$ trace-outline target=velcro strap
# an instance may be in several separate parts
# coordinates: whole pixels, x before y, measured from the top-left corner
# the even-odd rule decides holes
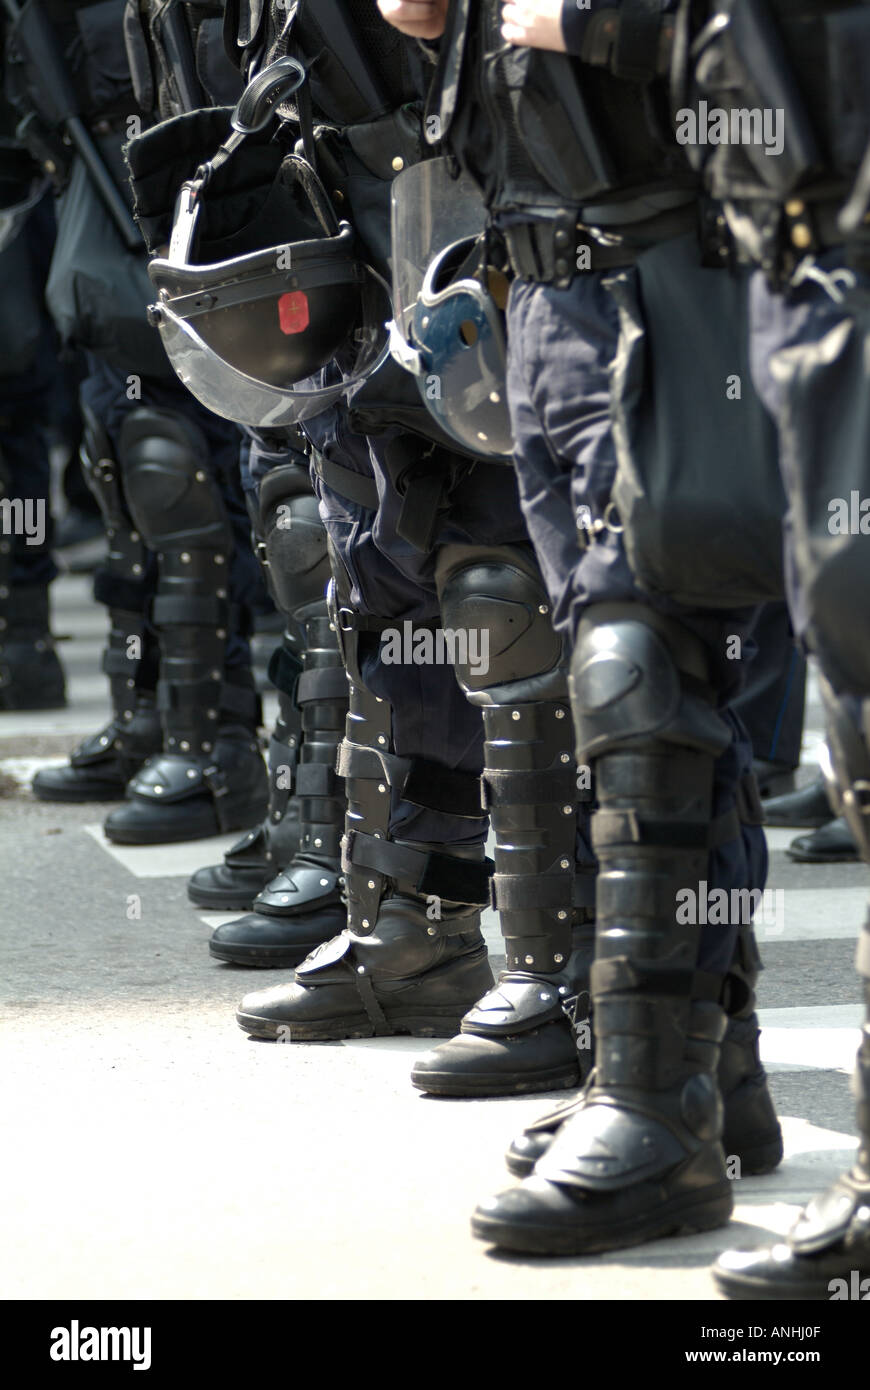
[[[301,705],[308,701],[320,700],[324,701],[348,698],[349,690],[347,675],[344,666],[307,669],[299,677],[296,692],[296,702]]]
[[[415,804],[433,811],[466,818],[482,818],[485,814],[482,804],[481,778],[472,773],[467,773],[448,768],[441,764],[422,758],[412,758],[402,789],[403,798]]]
[[[425,759],[403,758],[344,740],[338,749],[337,768],[339,776],[385,781],[406,800],[432,811],[480,820],[485,814],[481,806],[479,776],[450,769]]]
[[[661,0],[621,0],[618,29],[611,66],[615,76],[627,80],[642,83],[651,81],[656,76],[657,68],[659,33],[662,15]]]
[[[302,670],[302,663],[297,656],[283,645],[276,647],[269,659],[269,664],[267,671],[269,679],[277,690],[293,699],[296,693],[296,684]]]
[[[228,620],[228,607],[225,601],[209,596],[186,596],[157,595],[153,601],[152,612],[152,620],[156,626],[171,625],[190,625],[217,627],[224,625]]]
[[[221,687],[221,713],[234,715],[248,723],[252,722],[256,724],[262,723],[262,704],[256,690],[251,690],[250,686],[242,685],[232,685],[229,681],[225,681]]]
[[[387,1036],[392,1034],[393,1030],[387,1020],[376,998],[372,984],[369,978],[354,968],[350,962],[346,962],[353,975],[362,1002],[374,1030],[376,1036]]]
[[[343,842],[343,867],[347,873],[353,866],[371,869],[422,895],[435,895],[452,902],[486,905],[489,901],[489,878],[492,867],[491,861],[467,861],[433,851],[420,851],[357,831],[349,831]]]
[[[336,775],[332,767],[324,763],[300,763],[297,769],[295,783],[295,789],[297,796],[315,796],[330,797],[336,795]]]
[[[213,702],[215,707],[220,704],[223,687],[218,682],[206,681],[185,683],[157,681],[156,702],[158,710],[165,712],[199,710]]]
[[[415,467],[406,474],[406,489],[396,526],[397,535],[422,553],[428,553],[432,547],[435,531],[440,521],[439,506],[448,477],[442,462],[433,463],[428,461]]]
[[[711,822],[653,820],[641,817],[634,810],[614,811],[600,809],[592,818],[592,838],[594,847],[623,843],[676,848],[713,848],[739,838],[740,822],[736,810],[732,809]]]
[[[588,908],[594,911],[596,900],[596,888],[597,876],[594,871],[586,873],[578,869],[573,876],[572,885],[572,902],[575,907]]]
[[[314,471],[329,489],[345,499],[352,501],[370,511],[377,511],[379,504],[377,487],[374,479],[355,472],[331,460],[326,459],[316,452],[313,456]]]
[[[133,679],[138,665],[137,660],[127,656],[125,651],[115,647],[104,648],[101,665],[103,672],[108,676],[127,676]]]
[[[482,775],[484,806],[488,809],[493,806],[517,806],[567,804],[576,802],[576,772],[571,766],[534,771],[511,771],[486,769]]]
[[[491,905],[494,909],[508,911],[532,909],[562,909],[569,910],[572,906],[573,886],[572,877],[567,871],[563,876],[549,875],[508,875],[496,873],[491,881]]]
[[[635,962],[623,956],[611,959],[593,962],[590,974],[591,989],[594,996],[627,993],[645,995],[662,995],[701,1001],[720,1002],[723,994],[725,976],[687,969],[681,969],[651,961]]]

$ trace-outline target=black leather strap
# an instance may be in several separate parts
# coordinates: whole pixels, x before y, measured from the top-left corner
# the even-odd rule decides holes
[[[399,885],[421,895],[435,895],[451,902],[486,905],[489,901],[489,877],[492,867],[491,861],[466,861],[434,851],[418,850],[356,831],[349,831],[343,842],[343,869],[348,872],[355,866],[372,870],[394,880]],[[449,924],[443,923],[444,930],[449,933]]]
[[[315,452],[313,456],[313,465],[315,473],[333,492],[346,499],[354,502],[370,511],[376,511],[379,504],[377,487],[374,479],[355,472]]]

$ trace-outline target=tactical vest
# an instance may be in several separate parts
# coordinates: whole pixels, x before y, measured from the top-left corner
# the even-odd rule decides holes
[[[550,217],[559,209],[579,210],[587,203],[623,202],[643,192],[694,186],[696,181],[685,158],[674,145],[662,81],[634,82],[562,54],[505,45],[501,37],[501,0],[456,0],[450,10],[427,114],[436,119],[426,126],[445,142],[481,186],[494,216],[516,222],[517,216]]]
[[[224,3],[220,0],[127,0],[124,16],[124,34],[134,88],[139,106],[165,119],[208,106],[234,105],[241,93],[242,86],[237,69],[230,62],[223,45]]]
[[[688,72],[682,85],[697,126],[690,133],[695,136],[696,163],[705,170],[713,196],[731,200],[786,199],[797,193],[803,202],[839,199],[849,187],[870,140],[870,5],[867,0],[704,0],[703,5],[682,0],[695,50],[685,53]],[[717,29],[709,22],[725,14],[729,24]]]

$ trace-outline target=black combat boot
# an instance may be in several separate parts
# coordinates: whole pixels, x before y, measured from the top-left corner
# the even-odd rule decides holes
[[[297,969],[295,983],[246,996],[236,1016],[242,1029],[256,1037],[308,1041],[409,1033],[415,1036],[449,1036],[458,1029],[462,1016],[493,982],[480,925],[480,906],[488,900],[488,870],[481,846],[441,846],[394,842],[388,837],[392,794],[436,810],[481,819],[479,779],[421,759],[401,758],[392,753],[390,704],[372,695],[352,676],[346,738],[341,747],[339,771],[345,778],[347,818],[341,858],[347,899],[347,928],[313,952]],[[354,616],[344,608],[340,621],[345,631]]]
[[[200,430],[179,412],[139,407],[128,415],[122,427],[120,449],[127,502],[136,525],[158,557],[158,585],[151,612],[160,647],[160,675],[157,700],[163,734],[163,750],[149,759],[128,784],[125,804],[109,815],[103,827],[108,838],[119,843],[154,844],[189,840],[249,827],[266,813],[268,786],[257,735],[262,713],[249,666],[224,668],[229,626],[241,635],[249,630],[249,616],[230,602],[226,584],[233,537],[221,494],[211,471],[208,444]]]
[[[94,575],[94,598],[108,609],[110,626],[101,666],[109,681],[113,715],[108,725],[79,744],[64,767],[42,769],[33,779],[33,793],[42,800],[72,802],[123,800],[127,783],[148,757],[160,750],[162,738],[155,694],[158,670],[157,639],[147,626],[145,614],[151,596],[146,577],[149,560],[148,550],[128,511],[119,480],[119,469],[109,438],[94,413],[85,406],[81,458],[83,475],[102,513],[109,550]]]
[[[592,818],[593,844],[598,857],[596,955],[591,975],[595,1063],[585,1103],[562,1128],[527,1180],[479,1206],[471,1222],[474,1234],[501,1247],[537,1254],[587,1254],[725,1224],[733,1207],[722,1142],[723,1107],[716,1079],[724,1028],[723,977],[698,972],[698,920],[676,910],[686,889],[706,890],[709,849],[726,830],[712,824],[714,761],[731,739],[730,727],[714,712],[705,653],[683,629],[634,604],[591,608],[581,625],[572,665],[572,703],[580,757],[592,760],[598,807]]]
[[[594,951],[594,874],[575,874],[577,781],[573,733],[566,689],[563,697],[482,707],[486,735],[483,785],[496,842],[492,905],[499,911],[508,967],[492,990],[463,1018],[459,1035],[418,1059],[410,1076],[415,1087],[437,1095],[458,1096],[517,1094],[573,1087],[580,1083],[586,1059],[591,1058],[589,1012],[589,971]],[[591,799],[591,789],[581,788],[579,799]]]
[[[301,713],[301,744],[295,776],[296,801],[299,807],[299,846],[276,877],[273,873],[254,901],[252,914],[217,928],[209,942],[210,953],[218,959],[242,965],[271,968],[296,966],[316,947],[339,933],[346,923],[341,876],[341,837],[344,825],[345,803],[341,780],[335,769],[348,709],[348,682],[324,600],[318,613],[312,613],[304,622],[306,642],[303,654],[304,669],[299,678],[295,698]]]
[[[773,1171],[781,1161],[783,1152],[782,1135],[758,1049],[760,1028],[755,1010],[755,988],[761,964],[753,928],[741,926],[726,989],[728,1017],[718,1065],[718,1079],[724,1107],[723,1148],[728,1157],[736,1156],[740,1161],[741,1176],[756,1175]],[[562,1123],[578,1112],[587,1097],[582,1091],[575,1099],[552,1109],[530,1125],[511,1143],[506,1155],[506,1165],[518,1177],[528,1177],[539,1158],[547,1151]]]
[[[815,829],[826,825],[835,818],[822,775],[801,788],[763,798],[764,820],[768,826],[804,829]]]

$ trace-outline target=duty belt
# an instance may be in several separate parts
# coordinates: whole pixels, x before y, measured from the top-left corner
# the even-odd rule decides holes
[[[599,240],[605,233],[581,222],[575,212],[567,212],[551,220],[516,224],[501,229],[512,271],[519,278],[566,288],[577,274],[631,266],[644,251],[657,244],[698,228],[698,205],[693,199],[672,209],[668,209],[640,222],[614,223],[612,236],[606,240]]]

